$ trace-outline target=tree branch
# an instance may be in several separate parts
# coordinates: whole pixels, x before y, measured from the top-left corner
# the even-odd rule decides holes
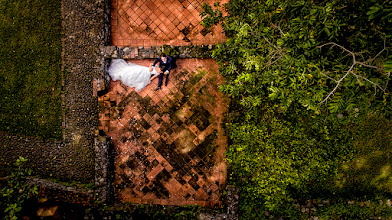
[[[357,64],[359,64],[369,68],[372,68],[378,70],[380,69],[376,66],[366,64],[362,62],[357,62]]]
[[[283,57],[283,54],[281,48],[280,48],[273,44],[264,36],[263,35],[264,40],[270,45],[276,49],[271,57],[267,63],[270,65],[271,65],[279,60]],[[272,62],[271,62],[275,57],[275,56],[278,52],[280,55],[277,59]]]
[[[275,49],[281,53],[281,49],[276,46],[269,41],[264,35],[263,37],[267,42],[269,44],[275,48]]]
[[[360,75],[353,73],[351,73],[355,76],[361,78],[368,82],[372,84],[376,87],[377,87],[384,92],[386,92],[386,90],[379,85],[380,84],[375,83],[364,77]]]
[[[331,42],[318,46],[317,47],[321,49],[323,47],[328,45],[332,45],[336,46],[349,53],[354,57],[355,57],[355,54],[349,50],[342,46],[333,42]]]
[[[384,38],[384,48],[374,57],[367,61],[365,62],[371,62],[384,52],[386,49],[388,52],[389,48],[386,47],[386,38]]]
[[[389,88],[388,87],[389,80],[390,79],[388,79],[386,83],[385,88]],[[390,77],[390,73],[392,72],[388,72],[388,74],[387,72],[388,78]]]
[[[327,78],[334,81],[335,82],[336,82],[338,81],[333,78],[328,76],[327,73],[325,73],[321,72],[321,74],[325,76]]]
[[[349,69],[343,77],[338,80],[336,80],[330,77],[323,73],[321,73],[329,79],[333,80],[337,83],[333,90],[318,104],[321,104],[327,101],[336,91],[340,84],[350,73],[354,75],[360,83],[359,78],[361,78],[375,86],[375,92],[378,90],[376,90],[378,87],[381,91],[386,92],[387,87],[383,88],[378,84],[360,75],[353,72],[353,70],[354,66],[358,64],[366,67],[371,68],[378,70],[380,69],[376,66],[370,65],[365,63],[371,62],[379,56],[386,50],[387,50],[385,39],[384,40],[384,48],[374,57],[364,62],[360,62],[356,60],[356,55],[355,53],[336,43],[332,42],[331,42],[318,46],[320,49],[325,46],[329,45],[336,46],[340,48],[348,53],[352,56],[353,62]],[[388,82],[387,80],[387,84],[388,86]]]
[[[281,35],[286,35],[284,33],[279,26],[279,25],[272,24],[271,26],[278,29],[280,31]]]
[[[335,87],[327,96],[323,101],[318,104],[321,104],[327,101],[332,94],[334,94],[334,93],[337,89],[342,81],[349,75],[353,68],[355,64],[354,63],[342,78],[341,78],[337,81],[337,85]]]

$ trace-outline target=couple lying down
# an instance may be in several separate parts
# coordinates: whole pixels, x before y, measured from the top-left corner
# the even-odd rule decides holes
[[[116,59],[112,60],[111,64],[108,70],[109,74],[114,81],[120,80],[126,85],[130,87],[134,87],[137,92],[139,92],[145,88],[151,81],[157,77],[159,77],[158,86],[155,90],[159,90],[162,84],[163,80],[163,76],[166,75],[166,80],[165,85],[167,85],[168,79],[169,74],[172,67],[171,61],[172,61],[171,57],[162,54],[156,61],[148,67],[139,65],[132,63],[128,63],[122,59]],[[157,62],[160,65],[156,66]]]

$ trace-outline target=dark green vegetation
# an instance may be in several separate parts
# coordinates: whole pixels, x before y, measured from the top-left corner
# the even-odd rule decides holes
[[[126,203],[119,203],[111,206],[102,206],[92,209],[86,211],[86,216],[93,217],[96,219],[102,219],[104,216],[110,219],[120,220],[125,219],[150,220],[154,219],[165,220],[197,220],[201,211],[201,206],[171,206],[155,205],[145,204],[137,205]]]
[[[5,182],[4,186],[2,185],[0,197],[0,217],[3,219],[20,219],[20,216],[23,206],[30,198],[38,193],[38,186],[26,185],[26,178],[32,174],[32,170],[26,167],[27,159],[20,157],[15,163],[13,169],[11,173],[7,178]]]
[[[240,187],[240,205],[241,219],[259,219],[265,217],[265,210],[273,215],[297,218],[301,215],[294,205],[296,201],[330,199],[334,204],[319,209],[315,214],[327,218],[367,218],[374,216],[391,216],[391,212],[346,205],[348,200],[376,200],[392,197],[391,156],[392,125],[390,119],[392,111],[390,74],[392,69],[391,45],[392,29],[392,2],[379,0],[362,1],[272,0],[251,1],[247,0],[232,0],[222,8],[217,4],[213,7],[204,4],[203,23],[207,27],[221,22],[228,40],[214,49],[213,56],[220,65],[220,72],[226,77],[226,83],[220,89],[231,97],[231,120],[228,124],[230,144],[227,156],[230,167],[229,182]],[[219,10],[225,10],[228,14],[224,18]]]
[[[113,216],[113,219],[129,219],[129,214],[132,218],[131,219],[145,220],[156,219],[169,220],[173,219],[184,220],[197,220],[200,212],[200,206],[193,206],[173,207],[167,206],[145,205],[140,205],[132,209],[132,212],[126,211],[125,210],[123,214],[121,211],[116,211]]]
[[[367,201],[366,204],[362,202],[359,204],[349,204],[343,200],[335,203],[330,206],[324,207],[320,207],[317,214],[320,219],[374,219],[375,216],[383,218],[380,219],[386,219],[392,215],[392,210],[385,202],[381,203],[377,201],[378,202],[373,202]]]
[[[115,204],[108,206],[98,202],[94,204],[83,204],[62,202],[55,199],[49,201],[44,193],[44,197],[37,196],[38,192],[38,186],[31,185],[27,184],[27,178],[32,176],[32,170],[26,166],[27,159],[20,157],[15,162],[9,171],[6,179],[0,179],[0,219],[21,219],[30,218],[34,219],[41,218],[37,215],[39,208],[58,207],[58,208],[53,218],[57,220],[58,216],[62,219],[79,219],[86,217],[89,219],[101,219],[105,216],[111,219],[161,219],[182,219],[187,220],[198,219],[201,210],[201,206],[182,206],[142,205],[137,205],[122,203]],[[61,184],[68,186],[74,186],[74,185],[61,182]],[[81,185],[75,185],[80,187]]]
[[[61,139],[61,34],[61,23],[60,0],[2,0],[0,4],[0,106],[0,130],[19,134],[50,138]]]

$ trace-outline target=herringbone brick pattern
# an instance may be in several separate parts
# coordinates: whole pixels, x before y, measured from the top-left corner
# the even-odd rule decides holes
[[[142,46],[147,47],[152,46],[173,45],[177,46],[200,45],[216,44],[225,40],[221,26],[211,29],[204,28],[201,24],[202,19],[199,14],[202,10],[202,6],[204,2],[212,5],[218,1],[221,5],[228,0],[221,1],[217,0],[159,0],[155,1],[147,0],[112,0],[111,22],[112,26],[112,45],[121,46]]]
[[[220,92],[217,86],[224,80],[217,72],[217,65],[213,59],[187,59],[178,61],[178,66],[171,72],[168,85],[157,91],[153,91],[157,84],[157,78],[142,91],[138,93],[119,82],[111,82],[109,93],[99,97],[100,113],[100,130],[111,137],[116,149],[115,170],[116,168],[115,185],[117,199],[123,202],[142,203],[169,205],[188,205],[217,206],[221,205],[220,197],[225,185],[226,173],[226,166],[223,154],[227,147],[226,132],[222,127],[228,110],[228,101]],[[132,62],[147,66],[152,60],[132,60]]]

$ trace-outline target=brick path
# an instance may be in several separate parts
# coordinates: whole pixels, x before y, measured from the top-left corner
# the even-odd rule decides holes
[[[167,1],[159,0],[154,1],[148,0],[112,0],[112,11],[111,15],[112,23],[112,45],[121,46],[142,46],[146,47],[153,46],[171,45],[180,46],[197,45],[216,44],[222,42],[225,38],[220,26],[211,30],[205,29],[200,23],[202,19],[199,14],[202,10],[203,1],[211,5],[218,0],[165,0]],[[222,4],[228,0],[218,1]]]
[[[117,155],[115,161],[116,174],[115,178],[116,194],[119,200],[125,202],[170,205],[186,205],[217,206],[221,205],[220,196],[225,185],[226,171],[226,166],[223,155],[227,145],[226,136],[222,124],[228,108],[228,102],[219,91],[217,84],[222,83],[222,78],[217,72],[217,65],[213,59],[185,59],[176,61],[178,65],[171,73],[168,86],[163,86],[161,91],[154,91],[158,79],[156,79],[142,91],[138,93],[118,81],[111,83],[109,92],[105,95],[99,97],[100,113],[100,129],[110,136],[115,146]],[[146,66],[154,60],[131,60],[135,63]]]

